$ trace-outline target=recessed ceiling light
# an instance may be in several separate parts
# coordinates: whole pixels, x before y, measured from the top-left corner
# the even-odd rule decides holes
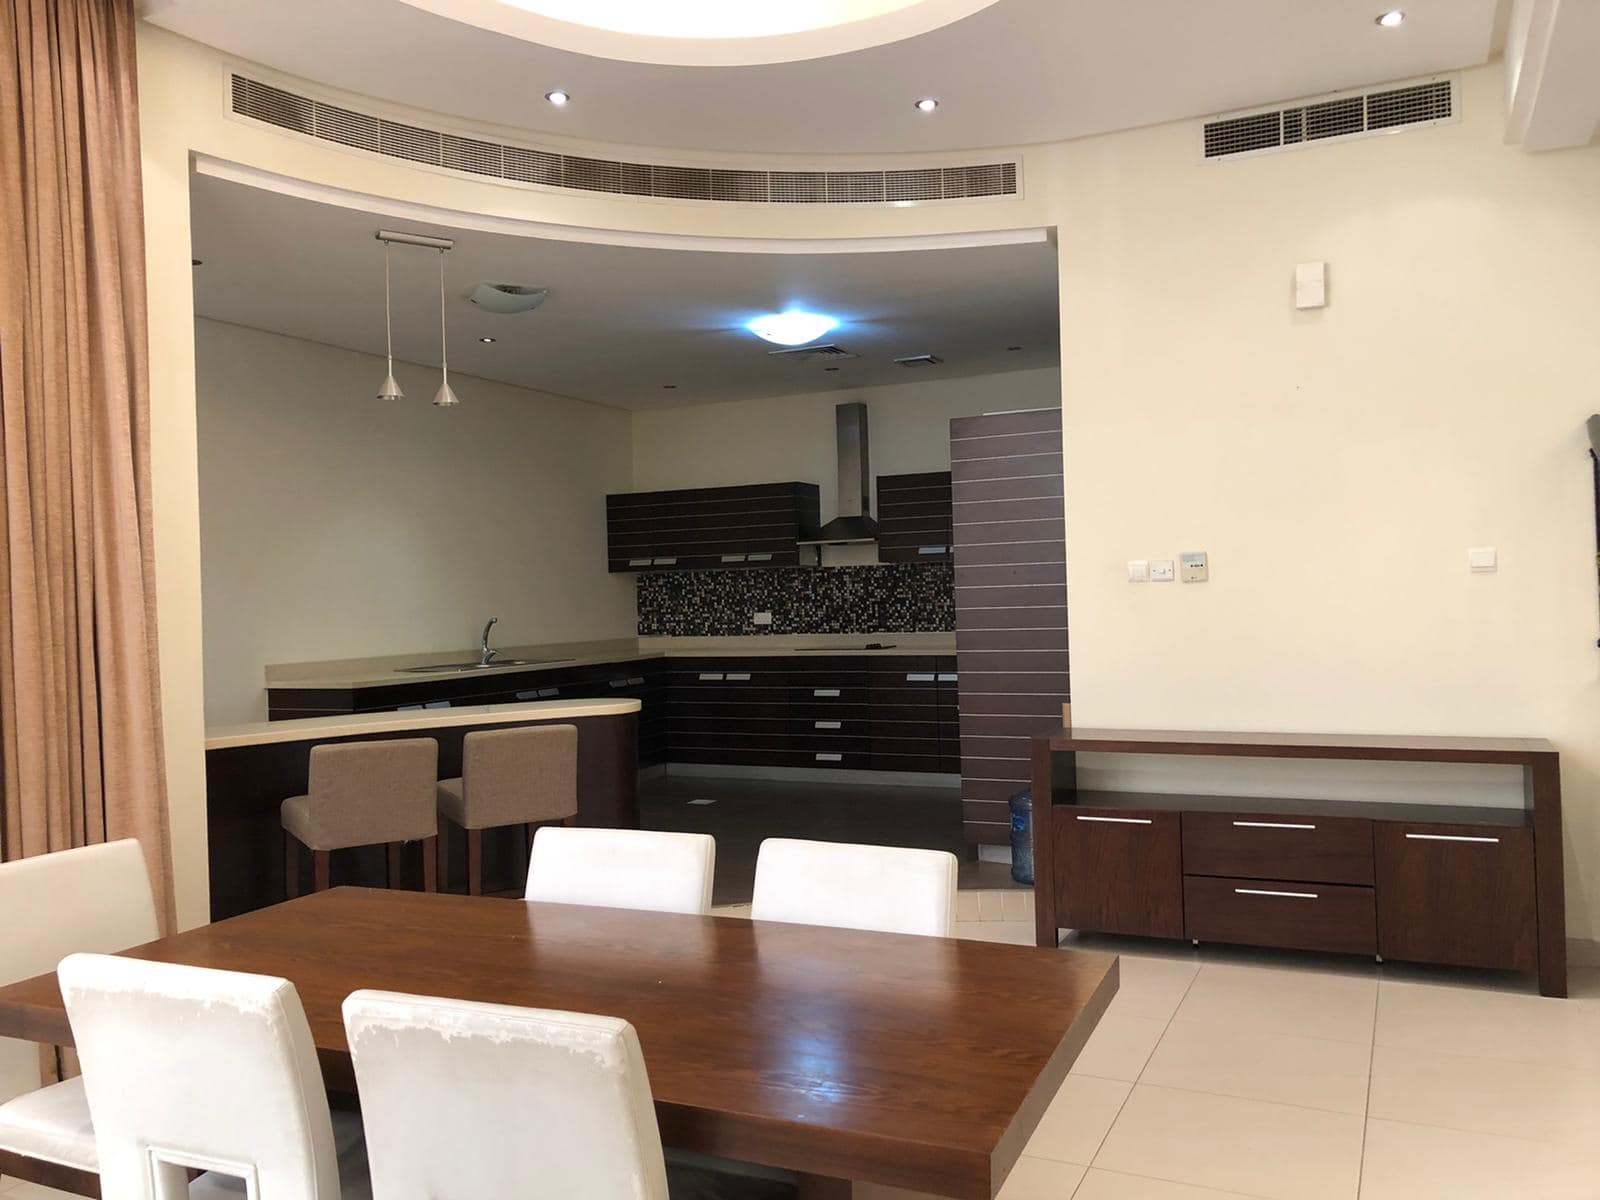
[[[498,340],[491,336],[482,336],[478,338],[478,342],[485,344],[493,344]]]
[[[203,265],[203,260],[197,258],[193,258],[191,263],[192,267],[199,267]]]
[[[927,113],[933,112],[939,105],[939,99],[932,97],[926,97],[915,101],[915,108],[922,112]]]
[[[554,106],[561,107],[565,106],[570,102],[571,98],[570,94],[564,90],[556,89],[545,94],[545,99]]]
[[[830,366],[825,368],[826,372],[837,372],[841,369],[836,366]]]
[[[1400,26],[1407,16],[1403,10],[1395,9],[1386,11],[1375,19],[1377,24],[1385,28],[1394,28]]]
[[[748,322],[745,328],[764,340],[775,344],[787,346],[800,346],[817,340],[840,324],[835,318],[821,314],[794,309],[780,313],[763,315]]]
[[[663,390],[676,390],[678,385],[668,383],[670,384],[662,384],[661,386]]]
[[[1010,345],[1006,348],[1008,352],[1015,352],[1020,351],[1024,348],[1020,345]]]

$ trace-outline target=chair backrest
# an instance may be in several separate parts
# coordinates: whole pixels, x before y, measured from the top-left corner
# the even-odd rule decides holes
[[[344,1000],[344,1018],[360,1096],[374,1195],[382,1200],[481,1200],[522,1196],[568,1197],[585,1200],[667,1200],[666,1172],[646,1068],[634,1028],[618,1018],[359,990]]]
[[[309,1027],[294,986],[285,979],[117,957],[79,954],[65,958],[57,971],[79,1055],[98,1153],[104,1200],[187,1200],[187,1166],[243,1178],[249,1200],[339,1200],[339,1175],[329,1109]]]
[[[156,909],[142,848],[138,840],[128,839],[40,855],[0,864],[0,940],[0,986],[53,971],[64,956],[78,951],[110,953],[155,940],[159,935]],[[0,1038],[0,1103],[41,1084],[39,1048],[34,1043]]]
[[[945,937],[952,935],[958,862],[953,854],[941,851],[772,838],[762,842],[757,859],[751,915],[752,919]]]
[[[575,725],[551,725],[471,732],[465,736],[463,746],[463,787],[475,824],[486,828],[537,821],[558,820],[576,814],[578,729]]]
[[[711,900],[716,843],[709,835],[671,832],[546,826],[535,832],[525,895],[528,900],[695,914],[707,913]]]
[[[323,744],[312,747],[309,758],[308,801],[318,826],[337,844],[354,845],[417,840],[434,836],[437,831],[437,743],[432,737]]]

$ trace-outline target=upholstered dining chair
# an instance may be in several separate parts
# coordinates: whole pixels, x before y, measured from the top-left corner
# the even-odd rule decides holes
[[[528,828],[529,852],[536,825],[546,822],[576,823],[578,728],[574,725],[548,725],[471,732],[463,738],[463,774],[458,778],[440,780],[437,785],[438,811],[441,818],[438,873],[441,887],[448,887],[448,828],[452,824],[466,831],[467,894],[481,895],[483,830],[521,824]]]
[[[618,1018],[363,990],[347,996],[342,1009],[363,1112],[374,1194],[380,1200],[430,1200],[443,1195],[484,1198],[541,1195],[599,1200],[668,1200],[666,1170],[644,1058],[633,1026]]]
[[[957,867],[955,855],[943,851],[771,838],[762,843],[758,853],[751,912],[752,919],[944,937],[953,933]]]
[[[307,794],[284,799],[279,810],[285,837],[286,894],[292,899],[299,893],[300,845],[312,850],[314,891],[329,887],[331,851],[380,844],[388,845],[388,886],[398,886],[402,843],[422,841],[424,890],[435,891],[437,818],[436,807],[438,745],[432,737],[322,744],[310,750]]]
[[[694,914],[706,914],[711,902],[716,843],[709,835],[673,832],[546,826],[537,831],[533,840],[525,896],[527,900]]]
[[[145,859],[139,841],[129,839],[29,857],[0,865],[0,913],[9,914],[0,924],[0,983],[11,983],[53,971],[64,956],[77,951],[114,952],[152,941],[159,936],[157,916]],[[93,1175],[99,1167],[81,1076],[40,1088],[40,1046],[30,1042],[0,1038],[0,1101],[0,1153]],[[8,1173],[22,1174],[25,1164],[11,1164]]]
[[[309,1026],[294,986],[286,979],[112,956],[75,954],[62,961],[57,975],[79,1053],[106,1200],[193,1200],[197,1197],[246,1196],[250,1200],[333,1200],[371,1197],[358,1116],[343,1114],[336,1134]],[[189,1176],[203,1171],[191,1190]]]

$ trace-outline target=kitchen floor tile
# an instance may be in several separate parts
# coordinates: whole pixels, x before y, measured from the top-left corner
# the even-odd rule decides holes
[[[1364,1200],[1593,1200],[1600,1191],[1600,1157],[1593,1141],[1589,1147],[1570,1147],[1371,1118],[1367,1124],[1360,1196]]]
[[[1600,1068],[1600,1011],[1582,1002],[1484,990],[1480,988],[1386,982],[1380,983],[1375,1040],[1382,1045],[1590,1069]]]
[[[998,1194],[997,1200],[1063,1200],[1073,1196],[1085,1173],[1085,1168],[1081,1165],[1025,1156],[1017,1161]]]
[[[1270,968],[1209,964],[1203,965],[1177,1010],[1178,1019],[1264,1032],[1371,1044],[1378,984],[1376,979]]]
[[[1090,1164],[1133,1086],[1127,1082],[1070,1074],[1047,1109],[1023,1153],[1028,1156],[1084,1165]]]
[[[1224,1192],[1208,1188],[1091,1168],[1085,1176],[1077,1191],[1072,1194],[1072,1200],[1254,1200],[1240,1193]]]
[[[995,920],[973,921],[958,921],[953,924],[953,936],[957,938],[1029,946],[1034,945],[1035,933],[1032,923]]]
[[[1091,1165],[1103,1169],[1281,1200],[1355,1200],[1360,1172],[1363,1125],[1362,1117],[1279,1104],[1155,1087],[1142,1083],[1136,1085]]]
[[[1179,1016],[1168,1026],[1139,1078],[1142,1083],[1360,1115],[1365,1112],[1371,1047],[1360,1043],[1271,1033],[1215,1025]]]
[[[1148,957],[1119,952],[1119,989],[1112,1008],[1125,1014],[1164,1022],[1173,1016],[1200,969],[1197,962]]]
[[[1120,997],[1115,999],[1089,1038],[1072,1069],[1073,1073],[1132,1082],[1137,1080],[1167,1027],[1166,1021],[1131,1015],[1119,1008]]]
[[[1589,1070],[1378,1045],[1374,1050],[1371,1096],[1368,1112],[1373,1117],[1539,1141],[1600,1144],[1600,1076]],[[1596,1194],[1600,1196],[1600,1179],[1596,1180]]]

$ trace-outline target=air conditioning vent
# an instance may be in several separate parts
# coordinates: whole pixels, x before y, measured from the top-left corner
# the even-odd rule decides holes
[[[564,189],[711,202],[778,204],[886,204],[1019,195],[1016,161],[962,166],[843,171],[748,170],[690,167],[605,160],[498,143],[402,123],[336,106],[234,73],[231,78],[231,112],[299,134],[387,156],[484,177]]]
[[[1440,122],[1453,118],[1453,81],[1446,79],[1211,121],[1203,126],[1203,154],[1208,159],[1286,148],[1308,142],[1352,136],[1399,127]]]
[[[859,356],[835,344],[816,345],[769,351],[769,356],[775,360],[802,364],[817,361],[832,361],[844,359],[854,359]]]
[[[895,358],[894,362],[900,366],[909,368],[941,365],[943,361],[940,357],[930,354],[919,354],[921,355],[906,356]]]

